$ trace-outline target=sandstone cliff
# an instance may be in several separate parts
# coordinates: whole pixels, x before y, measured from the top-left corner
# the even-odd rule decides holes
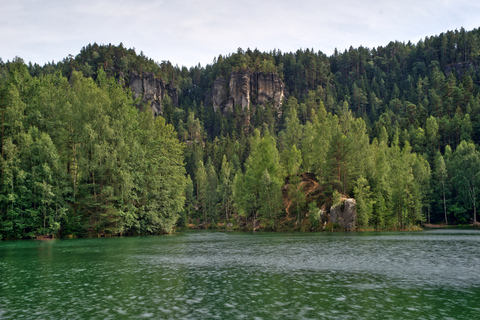
[[[243,110],[248,109],[250,105],[257,106],[263,106],[268,102],[273,107],[279,110],[286,91],[283,81],[275,73],[252,72],[248,70],[231,73],[229,80],[219,78],[214,81],[212,91],[212,103],[215,111],[219,109],[224,113],[228,111],[233,112],[235,106],[240,106]]]
[[[162,103],[164,100],[166,95],[170,96],[172,103],[176,106],[178,106],[178,94],[177,90],[172,83],[166,84],[164,80],[159,78],[155,78],[154,73],[145,73],[140,76],[137,72],[133,71],[130,73],[129,86],[133,93],[135,99],[141,97],[143,103],[150,103],[152,109],[155,115],[163,114],[163,108]]]

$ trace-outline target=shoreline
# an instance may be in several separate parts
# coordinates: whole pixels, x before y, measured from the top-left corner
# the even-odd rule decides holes
[[[240,228],[231,226],[231,227],[222,228],[222,226],[217,225],[213,227],[209,225],[194,225],[190,224],[189,226],[176,228],[171,234],[175,234],[179,231],[208,231],[231,232],[244,232],[248,233],[253,232],[267,232],[271,233],[282,232],[311,233],[338,232],[403,232],[420,231],[432,229],[480,229],[480,222],[476,224],[460,225],[434,224],[424,224],[417,226],[419,228],[391,229],[365,229],[349,230],[332,228],[317,230],[286,229],[274,230],[259,228],[253,230],[250,228]],[[19,240],[30,240],[45,241],[61,239],[96,238],[126,237],[135,236],[148,236],[169,235],[162,233],[157,234],[88,234],[80,236],[79,235],[47,236],[38,236],[31,238],[18,238],[14,239],[8,238],[1,239],[0,241]]]

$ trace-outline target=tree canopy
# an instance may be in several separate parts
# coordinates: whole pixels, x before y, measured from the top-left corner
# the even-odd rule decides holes
[[[312,218],[323,205],[330,206],[336,194],[357,198],[358,228],[399,229],[425,222],[466,223],[477,222],[480,124],[480,29],[467,31],[462,28],[422,39],[417,44],[394,42],[375,48],[357,47],[328,56],[311,48],[284,53],[276,49],[269,52],[241,48],[229,55],[216,57],[210,65],[179,68],[168,61],[156,62],[124,46],[89,44],[76,55],[43,66],[26,64],[20,59],[0,63],[0,106],[2,113],[2,140],[0,210],[1,236],[9,238],[59,234],[111,234],[171,232],[180,214],[185,222],[258,220],[267,228],[281,228],[279,222],[296,221],[292,228],[318,228]],[[285,87],[285,97],[280,106],[272,104],[252,105],[243,110],[238,106],[224,113],[213,108],[211,99],[214,81],[219,78],[228,79],[233,72],[277,73]],[[153,74],[178,91],[178,103],[167,102],[162,115],[155,119],[149,108],[133,101],[128,82],[131,72]],[[313,174],[322,200],[308,198],[303,173]]]

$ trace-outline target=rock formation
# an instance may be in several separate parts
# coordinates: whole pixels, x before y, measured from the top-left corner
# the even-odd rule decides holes
[[[322,209],[324,213],[326,211],[324,205],[327,200],[324,191],[324,187],[317,179],[314,173],[305,172],[295,175],[300,179],[296,181],[298,182],[292,184],[292,180],[293,176],[287,176],[285,180],[285,184],[282,188],[282,196],[285,208],[287,214],[291,214],[293,209],[295,206],[295,200],[291,198],[291,194],[292,188],[297,188],[301,187],[304,193],[305,197],[305,201],[303,205],[305,210],[310,203],[314,202],[319,205],[323,205]],[[321,219],[324,219],[323,215]]]
[[[471,67],[476,73],[478,70],[478,66],[471,62],[466,62],[462,63],[455,63],[445,66],[445,70],[444,70],[447,77],[448,77],[453,70],[456,74],[459,79],[463,77],[463,74],[469,70]]]
[[[285,94],[285,85],[278,75],[273,73],[253,72],[246,70],[245,71],[235,72],[231,74],[228,81],[222,78],[218,78],[214,82],[212,90],[212,102],[215,112],[219,109],[224,113],[228,111],[233,112],[236,105],[240,106],[244,110],[249,108],[251,103],[254,107],[261,105],[263,106],[268,103],[278,110],[281,104]]]
[[[225,79],[221,78],[217,78],[214,82],[213,84],[212,93],[212,102],[215,112],[219,107],[223,112],[223,110],[228,99],[228,83]]]
[[[142,103],[150,103],[152,109],[155,115],[163,114],[163,108],[162,103],[167,93],[171,97],[172,102],[176,107],[178,104],[178,94],[177,90],[172,83],[166,84],[164,80],[159,78],[155,78],[154,73],[145,73],[140,76],[137,72],[133,71],[130,73],[129,86],[133,93],[135,99],[142,97]]]
[[[330,221],[334,223],[347,230],[354,230],[356,225],[356,200],[352,198],[343,198],[342,203],[336,206],[332,206],[330,210]]]

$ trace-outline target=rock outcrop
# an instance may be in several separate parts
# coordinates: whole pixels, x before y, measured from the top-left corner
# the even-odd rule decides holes
[[[356,225],[356,200],[352,198],[342,198],[342,203],[336,206],[332,206],[330,210],[330,222],[337,224],[342,228],[348,230],[354,230]]]
[[[322,203],[325,201],[324,194],[324,189],[322,185],[317,181],[315,174],[309,172],[305,172],[292,176],[287,176],[285,180],[285,184],[282,188],[282,195],[285,207],[287,214],[291,213],[295,203],[294,199],[292,199],[290,195],[293,190],[291,188],[301,188],[305,196],[305,204],[315,201],[318,203]],[[295,182],[293,178],[299,179]]]
[[[214,82],[213,84],[212,93],[212,103],[215,111],[216,111],[220,108],[223,112],[223,110],[227,101],[229,97],[228,92],[228,83],[225,79],[221,78],[217,78]]]
[[[465,62],[463,63],[455,63],[445,66],[445,73],[447,77],[448,77],[453,70],[456,74],[459,79],[462,78],[464,73],[468,72],[471,67],[476,73],[478,70],[478,66],[471,62]]]
[[[133,71],[130,73],[129,86],[133,93],[135,99],[142,97],[142,103],[150,103],[152,109],[155,115],[163,114],[163,107],[162,103],[166,95],[170,96],[172,103],[176,106],[178,106],[178,94],[177,90],[172,83],[166,84],[164,80],[156,77],[153,73],[145,73],[140,76],[137,72]]]
[[[228,111],[233,112],[235,107],[240,106],[243,110],[248,109],[251,105],[255,107],[269,103],[275,108],[279,110],[285,94],[285,86],[282,80],[274,73],[252,72],[246,69],[245,71],[235,72],[231,74],[229,80],[219,78],[214,81],[212,92],[212,102],[215,112],[219,109],[224,113]]]

